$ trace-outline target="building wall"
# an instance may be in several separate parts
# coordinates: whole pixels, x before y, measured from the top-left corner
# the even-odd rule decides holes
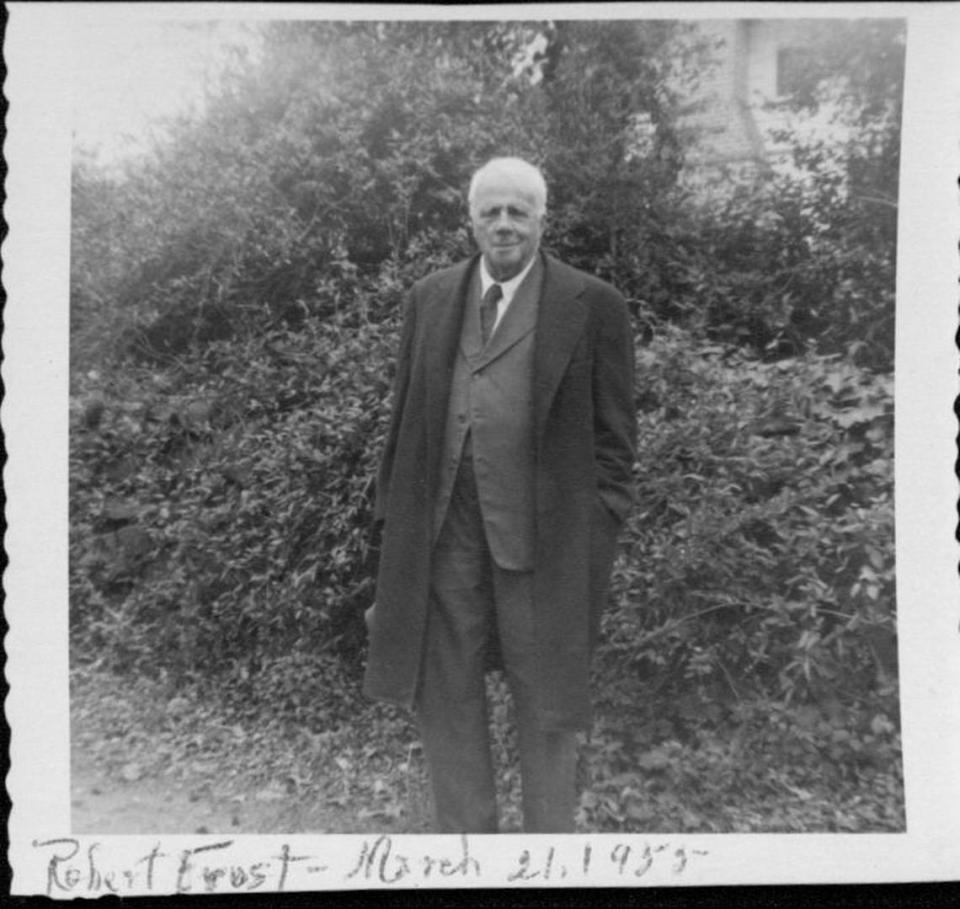
[[[746,84],[748,69],[748,33],[743,20],[708,20],[697,24],[700,35],[710,43],[712,60],[702,69],[700,84],[696,96],[690,99],[690,111],[683,116],[683,126],[690,129],[696,137],[688,152],[688,159],[695,167],[762,159],[763,149],[752,126],[747,103]]]
[[[685,180],[686,184],[702,187],[724,182],[724,178],[757,179],[773,170],[791,166],[791,148],[772,139],[771,132],[791,125],[790,114],[769,104],[784,98],[780,91],[790,63],[802,68],[804,51],[813,49],[822,38],[823,20],[759,19],[734,19],[730,20],[704,20],[696,24],[699,34],[712,45],[714,61],[704,68],[696,95],[690,99],[691,110],[680,121],[691,130],[693,137],[688,147]]]

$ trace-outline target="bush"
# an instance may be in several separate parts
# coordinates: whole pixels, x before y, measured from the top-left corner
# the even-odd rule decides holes
[[[732,178],[718,202],[708,205],[678,183],[684,161],[674,88],[697,72],[705,52],[681,25],[666,23],[317,23],[274,23],[266,32],[264,59],[233,71],[208,103],[204,120],[176,125],[170,142],[120,175],[107,176],[81,158],[73,171],[72,356],[81,371],[130,354],[150,363],[172,363],[192,347],[357,310],[368,320],[389,312],[396,301],[382,294],[469,252],[463,199],[471,170],[492,154],[522,154],[542,165],[551,187],[546,244],[563,258],[613,281],[626,295],[658,317],[774,358],[802,354],[807,348],[852,356],[860,364],[885,371],[892,367],[894,266],[903,38],[898,22],[849,27],[821,70],[835,77],[824,97],[803,91],[794,106],[833,108],[847,139],[801,141],[795,132],[781,136],[794,150],[795,173],[763,177],[752,185]]]
[[[359,610],[372,596],[370,535],[373,477],[384,426],[396,328],[392,323],[363,325],[339,319],[307,322],[301,332],[273,331],[241,344],[211,343],[174,374],[123,373],[109,386],[97,377],[101,418],[90,426],[89,407],[75,409],[73,423],[71,570],[74,584],[72,619],[79,653],[100,656],[119,668],[214,673],[244,665],[252,673],[266,660],[293,649],[336,652],[356,659],[360,645]],[[135,538],[140,548],[131,556],[129,542]]]
[[[87,391],[73,413],[72,530],[73,625],[79,652],[142,670],[225,671],[241,663],[250,670],[291,649],[334,652],[356,661],[363,643],[358,612],[372,597],[371,486],[385,423],[396,325],[308,320],[300,332],[275,331],[243,344],[212,343],[178,374],[123,373],[123,383]],[[803,703],[846,692],[853,698],[895,675],[891,486],[892,410],[889,381],[830,358],[812,355],[772,365],[751,359],[734,348],[697,345],[677,330],[665,329],[650,346],[638,347],[641,424],[636,507],[614,575],[616,607],[605,619],[607,637],[599,655],[604,690],[630,698],[653,678],[673,690],[696,690],[703,705],[759,696]]]
[[[473,168],[521,131],[512,99],[510,60],[488,56],[480,45],[492,28],[473,24],[365,23],[274,23],[267,29],[263,62],[231,73],[202,120],[174,125],[171,142],[109,181],[81,166],[75,170],[75,233],[83,243],[73,288],[79,345],[74,350],[82,367],[97,366],[114,350],[158,363],[170,362],[198,343],[246,337],[269,327],[391,302],[364,292],[379,287],[385,274],[412,278],[463,255],[467,248],[461,196]],[[99,274],[94,265],[106,252],[87,238],[104,237],[104,207],[124,226],[109,233],[109,252],[118,266]],[[96,298],[100,320],[108,314],[117,322],[106,340],[83,328],[94,319],[90,299]]]
[[[879,371],[893,370],[896,206],[868,206],[850,188],[845,175],[863,163],[862,148],[847,149],[819,141],[793,149],[799,172],[772,176],[760,182],[736,184],[719,198],[705,205],[688,201],[670,229],[644,257],[674,263],[666,277],[654,270],[654,281],[637,292],[659,316],[701,331],[716,341],[748,348],[769,360],[795,356],[809,350],[845,356],[857,364]]]
[[[890,381],[830,357],[810,355],[769,365],[749,358],[734,348],[692,346],[681,334],[670,330],[639,351],[640,457],[637,467],[638,507],[629,520],[627,546],[614,574],[618,608],[606,618],[609,642],[603,655],[628,676],[657,674],[664,681],[694,683],[703,691],[723,691],[735,698],[748,694],[782,697],[786,702],[815,700],[839,691],[870,691],[875,677],[893,672],[894,588],[892,473],[892,389]]]

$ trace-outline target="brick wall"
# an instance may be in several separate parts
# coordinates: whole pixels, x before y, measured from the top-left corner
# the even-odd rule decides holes
[[[679,124],[691,131],[684,181],[688,185],[703,188],[722,186],[725,182],[761,177],[772,169],[789,166],[790,148],[771,142],[770,130],[788,125],[785,113],[769,107],[768,102],[777,100],[779,55],[782,50],[812,47],[822,38],[824,21],[797,19],[723,19],[697,22],[697,32],[709,44],[712,61],[700,71],[699,86],[690,99]]]
[[[697,95],[691,101],[694,108],[682,118],[682,125],[694,131],[697,138],[687,152],[690,166],[699,167],[745,161],[760,161],[763,157],[763,146],[755,129],[747,102],[747,86],[749,41],[749,30],[744,20],[706,20],[698,24],[698,32],[711,44],[713,60],[703,69]]]

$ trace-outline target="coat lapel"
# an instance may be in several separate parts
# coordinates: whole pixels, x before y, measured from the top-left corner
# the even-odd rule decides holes
[[[468,361],[479,354],[482,348],[482,339],[479,312],[480,288],[479,266],[474,269],[465,284],[463,303],[464,310],[460,340],[460,351]]]
[[[453,268],[430,286],[429,294],[424,301],[422,313],[426,328],[421,337],[425,348],[423,355],[426,368],[425,382],[426,396],[427,451],[429,476],[436,476],[443,442],[446,417],[454,365],[462,327],[463,314],[469,279],[474,270],[477,256]]]
[[[549,409],[561,378],[584,329],[587,311],[580,297],[584,288],[583,280],[575,272],[549,256],[544,256],[543,286],[538,310],[537,335],[534,363],[534,411],[535,439],[541,438]]]

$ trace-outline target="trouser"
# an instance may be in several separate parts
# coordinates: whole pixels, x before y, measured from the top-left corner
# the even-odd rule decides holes
[[[538,640],[533,611],[533,572],[506,571],[495,564],[486,544],[472,464],[468,456],[462,461],[445,520],[434,550],[430,600],[417,712],[433,793],[434,822],[437,832],[495,833],[498,825],[494,771],[491,757],[484,673],[487,647],[492,630],[499,636],[502,660],[516,709],[525,832],[572,832],[574,828],[576,758],[576,733],[540,729],[534,669]]]

